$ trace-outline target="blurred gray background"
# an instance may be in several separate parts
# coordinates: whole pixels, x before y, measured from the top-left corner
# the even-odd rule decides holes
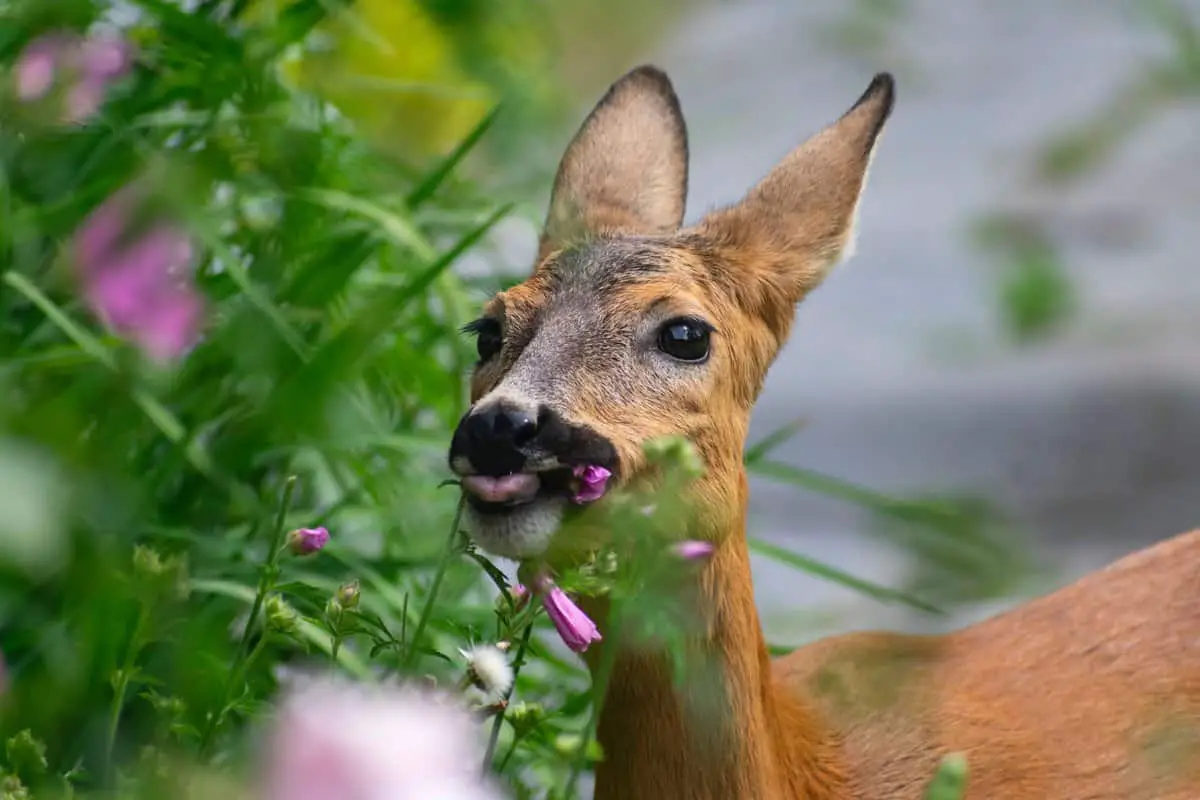
[[[874,162],[861,214],[857,255],[801,306],[793,338],[773,369],[755,416],[752,439],[799,419],[806,423],[773,457],[884,493],[958,492],[985,497],[1012,520],[1012,536],[1027,539],[1039,571],[1019,586],[938,619],[883,604],[760,557],[755,560],[757,588],[769,635],[789,645],[832,631],[881,626],[915,630],[944,628],[986,615],[1200,523],[1200,103],[1185,96],[1200,83],[1200,56],[1183,34],[1200,16],[1200,4],[1071,0],[923,0],[730,0],[688,6],[652,45],[589,75],[580,94],[579,119],[613,78],[636,63],[653,62],[671,74],[688,120],[692,152],[689,219],[740,196],[792,147],[846,110],[880,68],[896,74],[899,100]],[[902,585],[912,560],[905,549],[879,534],[863,508],[800,488],[754,477],[751,533],[883,585]],[[982,220],[1007,219],[1009,244],[1031,229],[1044,257],[986,248],[974,234]],[[1020,337],[1021,307],[1031,295],[1052,298],[1047,323]],[[531,230],[516,249],[527,266]]]

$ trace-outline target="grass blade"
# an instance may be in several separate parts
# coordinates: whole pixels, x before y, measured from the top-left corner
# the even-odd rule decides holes
[[[846,587],[885,603],[900,603],[927,613],[936,614],[944,613],[940,609],[910,594],[855,577],[839,569],[759,539],[751,538],[749,542],[750,550],[766,556],[776,561],[803,571],[807,573]]]
[[[430,199],[454,169],[478,143],[494,123],[503,105],[498,104],[475,126],[447,158],[442,161],[427,177],[410,192],[406,200],[407,207],[414,210]]]

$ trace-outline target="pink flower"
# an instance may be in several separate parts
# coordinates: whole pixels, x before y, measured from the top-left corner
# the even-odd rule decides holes
[[[612,475],[611,471],[601,466],[593,465],[573,467],[573,474],[579,481],[579,486],[572,497],[573,502],[580,504],[592,502],[603,496],[605,492],[607,481]]]
[[[65,42],[62,36],[51,34],[40,37],[28,44],[19,56],[14,66],[15,91],[18,99],[27,102],[34,101],[45,97],[52,87],[56,76],[60,52]]]
[[[328,531],[323,526],[311,529],[303,528],[291,531],[288,536],[288,547],[296,555],[308,555],[319,551],[328,543],[330,536]]]
[[[710,542],[695,540],[686,540],[677,543],[672,546],[672,552],[681,559],[691,561],[705,559],[712,555],[716,547]]]
[[[542,577],[538,581],[542,604],[564,643],[573,651],[579,653],[586,651],[592,642],[601,641],[602,637],[596,625],[570,598],[567,594],[547,577]]]
[[[117,333],[133,341],[152,358],[159,361],[175,360],[185,354],[198,339],[204,311],[203,301],[189,284],[187,274],[193,254],[191,242],[185,231],[161,217],[139,225],[136,216],[142,198],[136,190],[126,187],[98,206],[76,232],[73,241],[75,267],[81,283],[84,297],[91,309]]]
[[[529,599],[530,593],[528,589],[522,584],[516,584],[511,587],[509,591],[513,604],[515,610],[519,611],[525,606]]]
[[[109,37],[84,37],[68,32],[57,32],[44,35],[29,43],[17,59],[14,71],[17,97],[26,103],[45,98],[57,83],[62,85],[66,104],[60,117],[67,122],[83,122],[97,111],[103,102],[112,83],[128,74],[133,61],[133,49],[126,40]]]
[[[466,709],[449,696],[401,686],[357,685],[333,678],[309,679],[289,689],[269,730],[262,774],[264,800],[386,800],[408,798],[437,798],[441,800],[500,800],[501,795],[480,776],[483,751],[479,728]]]

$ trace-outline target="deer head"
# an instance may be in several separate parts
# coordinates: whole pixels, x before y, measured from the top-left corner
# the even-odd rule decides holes
[[[880,73],[846,114],[793,151],[737,204],[710,213],[692,227],[682,228],[687,184],[687,132],[676,95],[665,73],[645,65],[619,79],[591,112],[567,148],[558,171],[533,273],[526,281],[493,297],[469,329],[477,335],[479,359],[471,380],[472,407],[459,424],[450,448],[450,466],[462,479],[467,501],[466,524],[479,546],[497,555],[521,559],[545,553],[570,507],[571,468],[589,463],[610,469],[617,484],[635,481],[646,469],[642,445],[651,439],[675,434],[692,440],[708,469],[694,489],[716,536],[727,529],[728,515],[742,513],[742,452],[750,415],[768,369],[790,331],[795,307],[852,250],[856,212],[876,142],[893,105],[893,78]]]

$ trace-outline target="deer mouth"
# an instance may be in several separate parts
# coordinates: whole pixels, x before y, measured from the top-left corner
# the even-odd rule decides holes
[[[487,515],[504,514],[542,499],[568,499],[573,493],[574,476],[571,469],[566,467],[537,472],[521,472],[500,476],[492,476],[477,474],[464,476],[460,481],[467,501],[474,511]]]
[[[505,475],[466,474],[461,477],[461,485],[465,501],[464,527],[476,545],[492,555],[517,560],[539,557],[547,551],[572,507],[598,499],[599,492],[587,484],[586,477],[578,475],[579,468],[557,467],[551,469],[510,473]]]

